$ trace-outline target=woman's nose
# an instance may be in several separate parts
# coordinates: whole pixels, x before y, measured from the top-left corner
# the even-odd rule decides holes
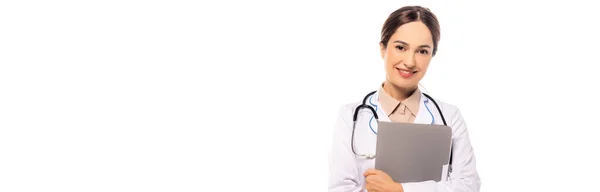
[[[404,62],[403,62],[405,67],[409,69],[411,69],[415,67],[416,63],[414,59],[414,56],[410,55],[412,56],[408,56]]]

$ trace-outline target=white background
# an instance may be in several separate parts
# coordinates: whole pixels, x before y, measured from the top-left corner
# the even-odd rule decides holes
[[[440,18],[442,34],[439,49],[422,84],[435,97],[459,107],[467,122],[485,192],[523,191],[595,191],[599,172],[598,101],[597,48],[600,30],[594,28],[600,15],[594,5],[571,1],[538,4],[524,1],[507,2],[427,1],[312,1],[229,1],[207,2],[185,1],[17,1],[3,1],[0,5],[0,191],[327,191],[327,161],[333,125],[337,111],[342,104],[360,99],[384,80],[383,64],[378,51],[379,32],[388,14],[401,6],[417,4],[428,7]]]

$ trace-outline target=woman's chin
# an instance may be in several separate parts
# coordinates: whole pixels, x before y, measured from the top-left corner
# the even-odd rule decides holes
[[[398,81],[393,81],[392,84],[393,84],[395,88],[400,89],[408,90],[417,88],[418,87],[418,83],[412,82],[413,81],[399,80],[400,81],[396,80]]]

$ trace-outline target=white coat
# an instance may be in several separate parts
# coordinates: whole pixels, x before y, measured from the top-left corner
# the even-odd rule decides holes
[[[451,105],[435,99],[444,115],[447,125],[452,128],[453,157],[452,162],[452,170],[449,180],[443,180],[439,182],[431,181],[408,183],[402,183],[405,192],[478,192],[481,184],[476,168],[474,152],[470,142],[467,126],[458,108]],[[329,159],[329,192],[353,192],[366,191],[364,172],[374,166],[375,159],[366,159],[355,156],[351,149],[352,119],[355,108],[362,103],[362,97],[360,101],[344,105],[340,109],[334,131],[333,144]],[[376,142],[377,137],[368,126],[369,121],[373,115],[368,109],[362,108],[359,113],[356,126],[354,146],[357,154],[375,154]],[[431,124],[432,120],[436,124],[443,124],[436,107],[427,97],[422,94],[419,108],[414,123]],[[366,104],[371,105],[376,111],[380,121],[390,121],[386,114],[379,105],[378,99],[378,91],[367,100]],[[377,124],[374,118],[370,125],[377,131]],[[427,111],[426,104],[432,114]]]

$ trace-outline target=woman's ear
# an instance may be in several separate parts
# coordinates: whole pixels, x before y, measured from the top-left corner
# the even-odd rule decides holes
[[[380,47],[381,57],[384,58],[385,58],[385,52],[386,46],[382,43],[380,43]]]

